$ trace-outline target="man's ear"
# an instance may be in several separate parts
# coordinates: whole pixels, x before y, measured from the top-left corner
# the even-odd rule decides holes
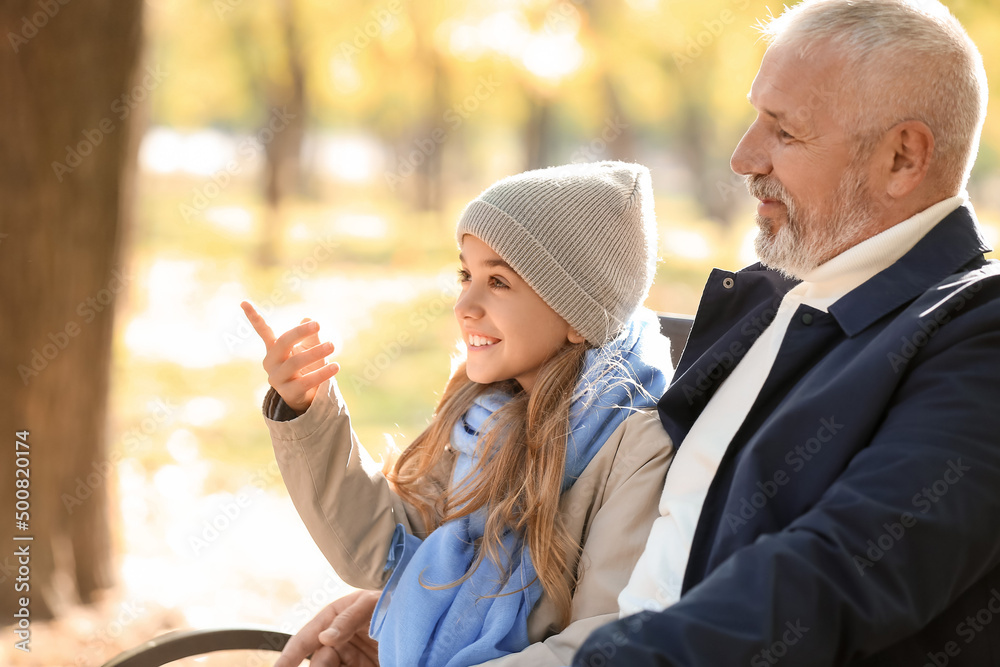
[[[573,344],[577,344],[585,342],[585,338],[578,333],[574,328],[570,328],[567,337],[568,341]]]
[[[889,130],[886,137],[887,147],[892,153],[892,161],[886,182],[886,194],[897,200],[904,198],[916,189],[926,178],[934,151],[934,135],[926,124],[917,120],[908,120],[899,123]]]

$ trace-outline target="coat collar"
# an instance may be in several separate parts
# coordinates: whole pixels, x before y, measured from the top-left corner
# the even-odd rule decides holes
[[[973,211],[968,206],[961,206],[941,220],[908,252],[895,263],[850,292],[830,306],[829,311],[847,336],[853,337],[890,312],[911,301],[948,276],[992,250],[982,236]],[[738,271],[737,275],[766,277],[768,283],[782,295],[801,281],[781,279],[777,272],[756,263]]]
[[[931,229],[914,247],[895,263],[850,292],[830,306],[829,311],[848,337],[853,337],[884,316],[911,301],[945,278],[991,250],[981,235],[974,215],[970,208],[962,206],[947,216]]]
[[[706,284],[693,326],[670,386],[658,404],[661,420],[676,444],[680,443],[713,394],[772,320],[785,293],[799,283],[757,263],[734,273],[715,268]],[[970,208],[960,207],[946,217],[932,229],[906,254],[895,263],[843,297],[830,307],[829,313],[845,336],[852,337],[972,262],[984,262],[982,255],[990,249],[981,236]]]

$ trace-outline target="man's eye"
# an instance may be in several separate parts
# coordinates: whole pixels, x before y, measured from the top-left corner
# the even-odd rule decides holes
[[[795,138],[790,134],[784,130],[779,129],[779,137],[784,140],[790,140]]]

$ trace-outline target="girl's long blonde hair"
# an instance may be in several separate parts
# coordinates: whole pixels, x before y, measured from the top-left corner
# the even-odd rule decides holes
[[[503,570],[515,554],[502,554],[502,536],[509,530],[518,531],[529,551],[541,585],[556,607],[562,628],[569,624],[574,577],[566,576],[579,547],[569,534],[558,511],[564,475],[571,403],[583,366],[586,343],[567,344],[540,368],[533,390],[525,393],[514,380],[482,385],[469,379],[464,362],[450,379],[427,429],[404,451],[386,475],[401,499],[417,510],[429,532],[447,521],[467,516],[485,507],[487,515],[483,538],[477,546],[475,561],[466,576],[449,585],[457,585],[471,574],[486,557]],[[439,488],[429,481],[449,445],[453,427],[479,396],[497,390],[508,392],[512,399],[490,417],[488,434],[478,442],[478,465],[469,475],[473,482],[462,487],[461,492],[443,497]]]

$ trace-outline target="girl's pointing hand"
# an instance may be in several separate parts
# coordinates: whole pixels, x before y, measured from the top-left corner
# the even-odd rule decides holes
[[[265,344],[266,352],[262,365],[268,376],[268,381],[289,407],[301,416],[313,402],[318,386],[338,373],[341,367],[336,362],[326,363],[325,358],[335,350],[331,342],[321,343],[318,336],[319,324],[306,318],[297,326],[277,337],[262,316],[245,300],[241,306],[253,328]]]

